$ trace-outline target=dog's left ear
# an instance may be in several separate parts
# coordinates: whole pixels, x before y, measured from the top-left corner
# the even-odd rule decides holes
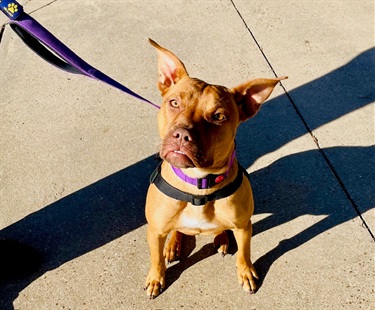
[[[177,83],[179,80],[185,76],[189,76],[184,65],[180,59],[171,52],[157,44],[154,40],[149,39],[150,44],[154,46],[157,50],[158,54],[158,70],[159,76],[158,87],[162,94],[163,95],[168,90],[170,86]]]
[[[233,95],[234,93],[234,98],[239,108],[240,116],[240,121],[244,121],[252,117],[257,113],[261,106],[264,101],[269,97],[277,83],[282,80],[287,79],[287,76],[277,78],[273,79],[257,79],[250,81],[244,83],[232,89]]]

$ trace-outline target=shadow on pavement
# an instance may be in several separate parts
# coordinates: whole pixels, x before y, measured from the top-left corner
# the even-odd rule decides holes
[[[22,242],[34,248],[43,257],[40,267],[30,276],[15,280],[10,280],[0,276],[0,309],[13,309],[13,302],[20,292],[31,283],[46,272],[99,247],[145,224],[144,205],[149,176],[157,164],[151,156],[72,194],[24,218],[0,231],[0,239],[14,240]],[[263,280],[271,265],[282,255],[330,229],[357,216],[356,211],[350,206],[338,205],[336,198],[343,194],[337,182],[332,182],[333,177],[318,149],[283,157],[265,168],[250,174],[256,202],[256,213],[268,213],[272,215],[254,224],[254,234],[260,233],[306,214],[327,215],[324,219],[289,239],[281,240],[278,246],[258,259],[254,264]],[[314,129],[375,101],[374,78],[375,73],[370,71],[374,63],[375,48],[361,54],[346,65],[318,79],[304,85],[290,92],[290,96],[296,103],[311,128]],[[284,95],[269,101],[254,119],[242,125],[238,133],[239,159],[243,166],[250,167],[258,157],[271,152],[305,134],[306,130],[292,108],[289,99]],[[371,193],[370,182],[373,178],[371,172],[374,166],[374,147],[335,147],[327,150],[330,156],[335,156],[338,165],[348,169],[354,169],[358,174],[362,173],[362,179],[354,176],[350,179],[350,185],[361,199],[360,205],[362,213],[374,206]],[[177,279],[182,272],[198,261],[214,254],[211,246],[204,247],[191,258],[188,264],[179,264],[179,271],[174,267],[172,278]],[[15,266],[4,266],[9,269]],[[21,263],[17,260],[16,267]]]
[[[0,231],[0,239],[16,240],[33,247],[42,257],[40,268],[29,277],[12,281],[4,279],[5,269],[12,269],[17,270],[22,260],[14,261],[14,265],[0,266],[0,309],[13,309],[12,302],[24,288],[46,272],[55,269],[66,262],[93,250],[145,224],[144,208],[149,176],[158,163],[152,156],[103,179],[93,184],[57,201],[41,210],[31,214],[10,226]],[[30,259],[27,253],[20,244],[19,249],[25,255],[22,259],[26,262]],[[0,253],[4,253],[1,247]]]
[[[255,203],[255,214],[266,213],[270,215],[254,224],[253,236],[305,215],[326,216],[316,223],[288,239],[284,239],[280,236],[279,244],[273,249],[255,261],[254,265],[260,276],[261,282],[264,280],[271,266],[279,257],[332,228],[358,216],[357,212],[346,198],[338,183],[332,181],[333,177],[319,152],[314,150],[283,157],[267,167],[251,174]],[[338,147],[327,149],[333,153],[340,154],[346,154],[345,161],[341,165],[353,165],[352,159],[360,157],[368,159],[361,162],[355,162],[357,176],[365,176],[358,179],[355,188],[356,194],[362,196],[361,212],[366,212],[375,206],[375,197],[370,193],[371,189],[368,182],[370,180],[371,166],[375,164],[374,155],[375,147]]]

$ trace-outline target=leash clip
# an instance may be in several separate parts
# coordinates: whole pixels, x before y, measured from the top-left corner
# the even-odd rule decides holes
[[[0,0],[0,9],[6,16],[12,20],[16,20],[23,12],[23,8],[19,3],[14,0]]]

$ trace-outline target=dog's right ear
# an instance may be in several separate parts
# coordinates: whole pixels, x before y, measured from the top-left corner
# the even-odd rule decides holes
[[[157,44],[154,40],[149,39],[150,44],[154,46],[157,50],[158,54],[158,72],[159,76],[158,87],[162,94],[163,95],[168,90],[170,86],[177,83],[179,80],[185,76],[189,76],[184,65],[178,57],[173,54],[173,53]]]

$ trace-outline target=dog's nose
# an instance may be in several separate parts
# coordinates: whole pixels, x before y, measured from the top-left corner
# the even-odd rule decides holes
[[[188,142],[192,141],[192,137],[188,130],[183,128],[177,128],[173,133],[173,137],[179,140],[183,141]]]

